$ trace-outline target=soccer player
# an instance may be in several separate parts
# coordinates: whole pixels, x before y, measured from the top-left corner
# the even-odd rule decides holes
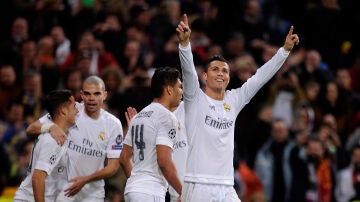
[[[14,200],[15,202],[24,201],[32,202],[33,201],[41,202],[48,201],[55,201],[56,196],[59,191],[56,183],[62,176],[66,166],[67,166],[67,148],[66,144],[62,146],[58,145],[56,141],[51,136],[48,132],[38,137],[33,147],[31,161],[29,167],[29,172],[26,178],[22,182],[15,195]],[[46,98],[46,108],[54,123],[58,125],[59,128],[65,132],[67,132],[69,128],[75,124],[75,116],[78,112],[78,110],[75,106],[75,100],[70,91],[66,90],[57,90],[49,93]]]
[[[166,68],[157,69],[152,77],[151,88],[154,98],[152,103],[147,106],[131,119],[130,126],[124,141],[124,147],[121,153],[120,162],[128,178],[125,189],[125,201],[129,202],[158,201],[165,201],[165,196],[169,183],[176,191],[180,196],[182,187],[174,164],[172,160],[172,150],[180,126],[175,116],[170,110],[178,106],[182,97],[182,85],[180,79],[180,72],[174,68]]]
[[[185,133],[186,132],[184,123],[186,122],[184,121],[185,115],[183,102],[180,102],[179,106],[174,108],[176,109],[173,112],[176,118],[177,118],[180,125],[180,129],[175,138],[175,142],[173,146],[173,161],[179,176],[180,181],[183,182],[183,179],[185,171],[186,160],[188,148],[187,137]],[[128,125],[130,125],[130,121],[137,113],[136,109],[132,108],[133,107],[128,107],[126,112],[125,113],[126,118]],[[172,186],[169,186],[170,202],[175,202],[179,199],[179,195],[176,191]]]
[[[188,137],[189,148],[184,181],[183,193],[181,197],[182,201],[222,201],[227,202],[236,201],[240,201],[233,188],[234,178],[233,159],[234,141],[234,130],[235,120],[240,111],[258,91],[278,70],[282,65],[286,59],[294,45],[299,43],[299,39],[297,35],[293,33],[293,27],[291,27],[284,44],[273,57],[265,64],[257,70],[256,74],[249,79],[239,88],[228,91],[225,90],[229,82],[229,65],[222,56],[214,56],[208,63],[203,77],[206,81],[204,92],[200,89],[198,78],[194,65],[190,42],[189,43],[191,31],[188,24],[187,16],[184,15],[183,20],[178,25],[176,29],[177,35],[180,42],[179,47],[179,55],[183,74],[184,90],[184,100],[186,133]]]
[[[176,136],[175,141],[175,143],[173,147],[173,161],[179,176],[179,177],[182,183],[183,182],[185,171],[186,161],[188,149],[188,145],[187,140],[185,124],[185,117],[184,104],[182,101],[179,106],[173,112],[176,118],[177,118],[180,125],[180,129]],[[179,195],[176,191],[172,186],[169,186],[170,201],[172,202],[176,202],[179,197]]]
[[[119,167],[119,158],[122,147],[122,136],[123,131],[121,123],[116,117],[101,108],[106,98],[107,94],[103,80],[96,76],[89,76],[84,80],[81,95],[83,103],[77,105],[79,112],[76,118],[76,128],[69,130],[69,140],[68,149],[69,163],[67,171],[67,177],[69,181],[65,185],[57,198],[57,201],[96,201],[103,202],[105,195],[104,187],[105,183],[103,179],[113,176],[117,171]],[[52,136],[62,136],[56,124],[49,126],[53,123],[45,116],[38,121],[30,125],[27,131],[30,134],[38,134],[51,129]],[[104,166],[106,160],[107,164]]]

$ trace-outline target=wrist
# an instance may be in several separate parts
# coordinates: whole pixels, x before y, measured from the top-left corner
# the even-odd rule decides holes
[[[183,47],[187,47],[189,43],[189,40],[183,40],[185,41],[180,41],[180,45]]]
[[[55,124],[52,123],[50,124],[42,124],[41,129],[41,133],[46,133],[50,132],[50,127]]]

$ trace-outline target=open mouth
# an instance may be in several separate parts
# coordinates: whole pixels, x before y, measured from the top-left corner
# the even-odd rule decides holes
[[[98,105],[94,103],[93,103],[89,103],[86,105],[90,108],[94,108]]]

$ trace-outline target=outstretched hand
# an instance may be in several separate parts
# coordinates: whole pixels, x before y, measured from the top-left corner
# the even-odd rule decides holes
[[[291,51],[295,44],[298,45],[299,43],[299,38],[297,34],[293,34],[294,26],[291,26],[289,31],[286,37],[285,42],[283,48],[287,51]]]
[[[128,127],[130,124],[131,119],[137,114],[137,110],[136,109],[132,107],[128,107],[126,112],[125,113],[126,120],[127,122]]]
[[[182,46],[184,47],[188,45],[189,43],[191,32],[191,30],[188,23],[188,19],[186,14],[183,15],[183,20],[179,23],[176,29],[176,32],[181,45]]]
[[[69,181],[72,185],[66,189],[64,191],[66,196],[70,197],[73,196],[79,192],[84,186],[87,182],[87,177],[83,176],[79,176],[79,177],[74,178]]]
[[[125,111],[126,122],[127,120],[127,125],[124,129],[124,134],[123,138],[125,138],[126,135],[129,127],[130,125],[131,119],[137,114],[137,110],[136,109],[132,107],[128,107],[126,113]]]

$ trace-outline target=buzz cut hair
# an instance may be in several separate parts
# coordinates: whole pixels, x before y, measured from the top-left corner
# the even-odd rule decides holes
[[[93,84],[97,85],[101,85],[101,89],[104,91],[106,91],[105,84],[103,80],[100,77],[94,75],[87,77],[83,82],[83,86],[85,83],[90,85]]]

